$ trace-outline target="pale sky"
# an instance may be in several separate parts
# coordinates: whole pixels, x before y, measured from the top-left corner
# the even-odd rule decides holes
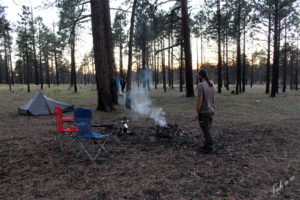
[[[15,27],[20,19],[19,14],[21,11],[22,4],[34,8],[34,16],[40,16],[43,18],[43,22],[50,28],[52,29],[53,22],[56,23],[59,21],[58,10],[57,8],[53,7],[46,9],[41,8],[45,0],[0,0],[0,4],[3,6],[7,6],[6,10],[7,18]],[[89,52],[93,46],[92,41],[91,31],[91,27],[90,23],[85,24],[85,28],[79,31],[79,35],[77,43],[76,54],[76,63],[77,67],[79,66],[82,58],[84,54]],[[212,62],[216,62],[216,42],[211,42],[208,44],[205,43],[204,49],[205,61]],[[193,67],[196,68],[196,43],[195,39],[191,39],[192,51]],[[197,0],[193,0],[189,2],[192,7],[191,11],[192,13],[197,12],[202,1]],[[111,0],[110,3],[111,8],[116,8],[120,6],[120,1],[116,0]],[[161,6],[161,9],[165,9],[174,3],[174,2],[167,5]],[[116,11],[111,10],[111,14],[112,22]],[[69,52],[66,52],[65,57],[69,60]],[[16,50],[16,46],[14,41],[13,48],[15,54]],[[116,64],[118,67],[118,55],[116,55]],[[14,56],[12,61],[16,61],[17,58]],[[13,36],[15,42],[16,36],[14,32]],[[126,58],[125,60],[124,66],[126,66]],[[199,60],[200,58],[200,50],[199,52]],[[200,47],[200,41],[199,43],[199,49]],[[118,49],[115,50],[118,52]]]

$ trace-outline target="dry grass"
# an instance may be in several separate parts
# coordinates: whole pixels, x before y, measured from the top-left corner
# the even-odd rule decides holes
[[[0,199],[156,199],[283,199],[288,197],[292,199],[299,199],[300,175],[299,167],[300,125],[300,92],[290,91],[275,98],[264,95],[264,87],[247,88],[247,92],[238,96],[225,92],[216,96],[217,111],[214,121],[214,137],[216,141],[216,152],[208,155],[197,153],[198,146],[203,140],[196,122],[192,121],[196,98],[187,98],[177,90],[169,90],[166,94],[160,89],[151,91],[150,95],[154,105],[163,107],[167,114],[168,123],[173,124],[177,123],[185,135],[181,138],[164,139],[155,136],[156,141],[150,142],[151,129],[154,125],[153,121],[123,109],[121,104],[114,113],[106,113],[95,111],[97,100],[96,90],[86,86],[80,86],[77,95],[65,85],[57,87],[45,88],[43,93],[51,98],[90,108],[94,111],[94,121],[98,123],[115,121],[119,122],[123,115],[127,115],[130,119],[129,126],[132,134],[122,135],[116,130],[106,146],[111,151],[112,157],[101,156],[97,162],[90,162],[84,154],[79,158],[75,158],[75,150],[64,153],[57,147],[55,139],[55,116],[45,116],[33,117],[21,116],[17,114],[17,108],[28,101],[39,87],[32,85],[32,92],[28,94],[25,86],[14,86],[12,93],[8,92],[8,87],[0,85]],[[295,181],[278,194],[272,195],[269,191],[275,183],[286,180],[295,175]]]

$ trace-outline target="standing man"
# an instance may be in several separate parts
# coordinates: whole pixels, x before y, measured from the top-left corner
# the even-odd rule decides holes
[[[204,135],[205,141],[204,145],[199,149],[207,153],[208,153],[212,151],[214,142],[212,136],[212,123],[215,107],[214,102],[215,88],[213,83],[209,79],[207,71],[203,69],[202,68],[199,72],[199,77],[200,83],[198,86],[198,94],[196,110],[195,120],[199,119],[199,123],[202,131]]]

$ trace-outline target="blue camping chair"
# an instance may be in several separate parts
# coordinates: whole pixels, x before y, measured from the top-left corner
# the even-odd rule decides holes
[[[109,153],[104,146],[108,138],[111,134],[103,134],[97,133],[92,131],[92,111],[88,109],[82,108],[77,108],[74,112],[74,118],[76,125],[77,126],[79,130],[76,136],[76,140],[79,145],[81,149],[80,150],[77,154],[76,156],[79,157],[82,152],[84,151],[91,160],[95,161],[101,152],[102,150],[109,155]],[[96,127],[102,127],[100,125]],[[87,144],[91,142],[91,145]]]

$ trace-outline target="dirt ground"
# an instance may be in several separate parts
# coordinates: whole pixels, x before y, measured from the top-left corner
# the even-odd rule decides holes
[[[104,199],[145,199],[149,200],[162,199],[229,200],[252,199],[258,200],[263,199],[300,199],[300,92],[292,92],[272,98],[264,94],[263,87],[246,88],[247,92],[238,96],[225,92],[216,96],[217,111],[215,115],[213,136],[216,142],[215,150],[210,154],[199,153],[198,148],[203,142],[202,134],[197,123],[192,120],[194,112],[196,98],[187,98],[176,89],[170,90],[165,94],[161,89],[151,91],[150,95],[154,105],[163,107],[167,114],[167,123],[174,127],[179,126],[175,134],[171,130],[167,138],[156,134],[153,120],[130,111],[124,110],[121,105],[112,113],[105,113],[96,111],[96,89],[80,85],[78,94],[74,94],[67,86],[54,87],[43,91],[45,95],[55,99],[72,103],[77,107],[81,106],[93,109],[95,123],[120,122],[123,116],[129,118],[129,134],[122,134],[119,129],[111,130],[112,134],[106,145],[112,156],[101,155],[96,162],[90,161],[86,155],[82,154],[79,158],[75,158],[76,148],[63,153],[56,143],[56,121],[54,115],[33,117],[18,115],[17,108],[28,101],[34,92],[27,94],[25,87],[15,86],[12,93],[8,92],[8,87],[0,86],[0,199],[76,199],[81,200]],[[279,190],[280,183],[286,186],[277,192],[272,192],[273,188]],[[100,132],[104,130],[94,130]],[[122,100],[120,96],[120,105]]]

